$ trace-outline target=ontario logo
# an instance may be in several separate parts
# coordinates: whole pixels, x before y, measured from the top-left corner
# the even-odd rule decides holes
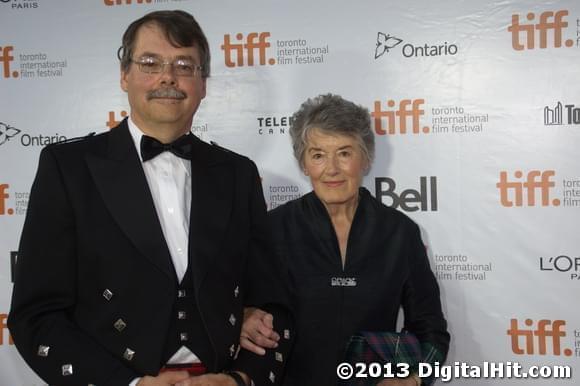
[[[403,39],[383,32],[377,32],[374,55],[376,60],[400,45],[402,56],[406,58],[419,57],[452,56],[456,55],[459,50],[457,44],[451,43],[446,41],[433,44],[431,43],[422,43],[414,44],[410,42],[404,43]]]
[[[389,52],[389,50],[399,45],[402,41],[402,39],[380,32],[378,32],[377,35],[376,45],[374,58],[377,59],[384,55],[384,54]]]
[[[0,122],[0,146],[5,144],[8,142],[14,142],[16,137],[18,136],[20,145],[25,147],[38,146],[44,146],[50,144],[67,140],[66,136],[56,133],[50,136],[46,135],[32,135],[23,133],[21,129],[18,129],[6,123]]]
[[[568,30],[569,22],[565,19],[569,14],[568,10],[559,10],[557,11],[547,11],[543,12],[536,18],[536,14],[532,12],[527,13],[525,17],[527,21],[522,23],[518,14],[513,14],[511,23],[506,30],[511,33],[512,48],[517,51],[552,48],[572,47],[574,44],[574,39],[569,39],[563,40],[564,32]],[[580,34],[577,33],[576,45],[580,47]]]
[[[225,66],[230,68],[237,67],[245,67],[274,65],[315,64],[320,63],[324,63],[329,51],[329,46],[324,44],[315,46],[310,45],[306,39],[301,38],[271,41],[271,32],[251,32],[244,35],[243,33],[229,34],[225,34],[223,43],[220,47],[224,53],[224,62]]]
[[[21,130],[2,122],[0,122],[0,145],[2,145],[18,135],[21,131]]]
[[[575,106],[574,104],[564,104],[559,100],[553,107],[545,106],[543,110],[544,120],[544,125],[548,126],[571,125],[580,125],[580,108]]]

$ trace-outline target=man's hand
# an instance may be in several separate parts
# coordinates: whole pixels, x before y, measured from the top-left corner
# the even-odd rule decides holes
[[[176,386],[236,386],[235,380],[231,377],[225,374],[204,374],[206,375],[195,376],[179,382],[174,385]]]
[[[244,309],[244,321],[241,332],[240,341],[241,347],[256,354],[261,355],[265,354],[265,348],[277,348],[280,337],[273,329],[273,316],[260,309],[251,307]]]
[[[156,377],[146,376],[141,378],[137,384],[137,386],[172,386],[176,384],[181,381],[186,380],[190,377],[188,372],[184,371],[168,371],[161,373]]]

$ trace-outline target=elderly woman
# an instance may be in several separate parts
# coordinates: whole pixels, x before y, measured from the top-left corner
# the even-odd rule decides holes
[[[449,338],[441,308],[438,285],[430,268],[418,226],[405,215],[380,203],[361,185],[363,177],[370,167],[374,154],[374,136],[371,130],[368,110],[336,95],[327,94],[308,99],[294,115],[290,131],[294,153],[305,175],[310,178],[313,191],[268,213],[276,251],[286,272],[295,312],[297,333],[294,350],[288,361],[284,386],[329,386],[338,384],[337,364],[345,360],[345,353],[352,336],[364,331],[378,333],[394,332],[400,307],[404,310],[404,329],[417,337],[423,351],[423,360],[443,360],[448,350]],[[279,338],[272,330],[272,317],[260,310],[250,310],[247,314],[241,337],[242,346],[257,353],[263,352],[260,347],[273,347]],[[395,379],[382,378],[373,384],[417,386],[422,380],[412,372],[408,377]]]

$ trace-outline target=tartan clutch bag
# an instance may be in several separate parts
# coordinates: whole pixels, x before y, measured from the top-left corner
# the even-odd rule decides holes
[[[353,365],[360,362],[368,364],[375,363],[379,363],[383,364],[391,363],[392,373],[397,373],[397,369],[396,365],[399,363],[407,363],[411,374],[417,372],[418,364],[422,358],[422,353],[421,346],[417,338],[412,333],[404,332],[400,333],[380,332],[362,332],[351,337],[347,345],[345,353],[344,361]],[[384,378],[360,378],[352,377],[351,379],[339,381],[338,385],[343,386],[374,386]],[[364,373],[368,374],[368,370]]]

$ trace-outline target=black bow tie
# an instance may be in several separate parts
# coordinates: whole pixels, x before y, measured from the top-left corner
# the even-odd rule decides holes
[[[186,134],[178,138],[174,141],[168,144],[164,144],[154,138],[144,135],[142,136],[140,145],[141,149],[141,154],[143,162],[147,161],[155,157],[164,151],[168,151],[179,157],[186,159],[191,160],[192,156],[192,139],[190,135]]]

